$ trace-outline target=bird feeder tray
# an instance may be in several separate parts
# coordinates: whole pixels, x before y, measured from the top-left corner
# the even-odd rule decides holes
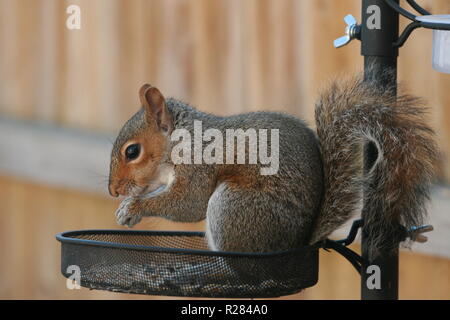
[[[59,233],[56,237],[61,243],[61,272],[66,278],[75,279],[74,268],[79,268],[79,284],[87,288],[127,293],[172,296],[230,298],[262,298],[275,297],[293,294],[316,284],[318,280],[318,252],[321,244],[303,247],[293,250],[270,253],[249,253],[210,251],[207,246],[204,232],[133,231],[123,230],[84,230]]]

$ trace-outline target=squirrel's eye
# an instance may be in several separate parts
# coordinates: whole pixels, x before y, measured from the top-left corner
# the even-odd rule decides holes
[[[137,158],[139,156],[140,152],[140,145],[138,144],[133,144],[129,146],[128,146],[125,151],[125,155],[128,161],[129,160],[133,160]]]

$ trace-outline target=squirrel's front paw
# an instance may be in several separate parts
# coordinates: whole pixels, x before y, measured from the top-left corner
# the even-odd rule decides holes
[[[131,197],[129,197],[124,199],[121,203],[119,207],[116,211],[116,220],[118,224],[124,226],[133,227],[133,226],[141,221],[142,217],[139,213],[135,212],[133,212],[132,207],[133,202],[135,199]]]

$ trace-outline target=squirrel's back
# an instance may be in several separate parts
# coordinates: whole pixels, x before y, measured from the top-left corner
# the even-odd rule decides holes
[[[167,104],[174,118],[174,127],[186,129],[190,132],[194,132],[194,121],[201,121],[203,131],[211,128],[219,130],[226,139],[227,130],[241,130],[247,134],[253,129],[258,138],[257,145],[253,152],[267,154],[277,165],[263,163],[258,160],[258,164],[249,164],[251,150],[248,137],[244,148],[246,163],[243,165],[237,164],[236,153],[234,163],[230,165],[212,165],[219,170],[216,176],[218,188],[221,184],[233,189],[235,193],[242,192],[253,195],[255,207],[257,201],[263,202],[268,201],[265,205],[259,204],[269,212],[251,212],[259,209],[248,207],[248,217],[253,216],[254,227],[258,226],[258,219],[264,222],[263,215],[277,214],[271,207],[273,203],[278,203],[280,207],[285,206],[284,210],[278,210],[279,216],[272,219],[281,219],[295,231],[289,233],[286,228],[278,230],[279,238],[286,239],[263,251],[288,249],[307,243],[310,237],[310,231],[318,213],[323,195],[323,174],[322,161],[317,138],[313,130],[309,128],[305,122],[291,115],[275,112],[254,112],[226,117],[215,116],[201,112],[175,99],[168,99]],[[272,165],[276,170],[268,174],[262,174],[261,168],[267,168]],[[226,205],[209,201],[209,207],[213,205],[222,206]],[[205,141],[204,147],[210,143]],[[224,142],[224,150],[227,142]],[[266,148],[261,144],[267,144]],[[263,239],[260,246],[263,247]],[[272,135],[275,129],[276,134]]]

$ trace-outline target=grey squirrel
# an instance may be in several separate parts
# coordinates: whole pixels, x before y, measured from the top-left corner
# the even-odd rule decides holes
[[[373,241],[369,244],[371,257],[375,257],[381,248],[388,249],[396,244],[382,240],[385,235],[398,231],[398,224],[408,228],[421,223],[426,214],[425,206],[438,153],[433,132],[424,119],[424,110],[419,99],[408,95],[396,95],[395,89],[357,76],[349,79],[334,81],[318,98],[315,112],[317,134],[301,120],[289,115],[272,112],[257,112],[227,117],[221,117],[201,112],[176,99],[165,99],[158,89],[147,84],[139,90],[142,107],[122,128],[114,144],[111,155],[109,191],[112,196],[126,196],[116,212],[117,224],[132,227],[146,216],[160,216],[174,221],[194,222],[206,219],[206,237],[211,250],[246,252],[266,252],[286,250],[323,240],[349,219],[360,206],[364,193],[364,202],[373,220],[363,222],[369,225]],[[238,164],[234,163],[212,164],[175,164],[170,156],[176,144],[170,136],[177,129],[182,128],[193,134],[195,121],[201,121],[204,130],[213,128],[223,133],[228,129],[279,129],[279,162],[276,174],[268,175],[260,174],[261,164]],[[364,166],[364,148],[369,144],[376,146],[378,156],[374,165],[365,173]],[[246,157],[251,156],[246,148]]]

